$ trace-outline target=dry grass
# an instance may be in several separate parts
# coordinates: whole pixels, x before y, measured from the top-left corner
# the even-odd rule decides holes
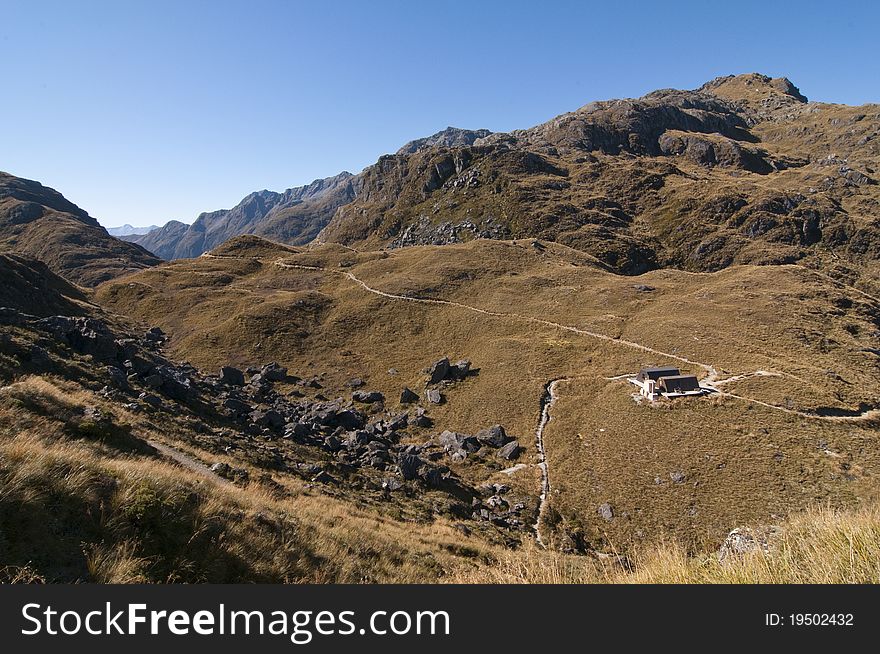
[[[116,447],[118,443],[93,430],[71,429],[71,419],[85,404],[109,411],[99,398],[69,382],[30,376],[0,390],[0,559],[4,581],[93,581],[105,583],[176,582],[239,582],[392,583],[433,581],[458,566],[460,560],[485,557],[491,548],[476,541],[465,546],[458,544],[460,535],[446,522],[412,524],[391,519],[333,498],[304,492],[281,499],[258,483],[241,487],[194,477],[191,471],[155,457]],[[132,429],[131,439],[142,437],[136,425],[116,424],[117,429]]]
[[[684,543],[691,552],[717,544],[734,525],[772,521],[821,501],[844,507],[878,496],[872,480],[880,471],[880,454],[869,426],[811,420],[733,398],[707,398],[660,405],[656,410],[634,405],[626,382],[605,380],[649,364],[674,362],[664,356],[536,322],[541,319],[617,337],[716,367],[721,377],[767,369],[781,375],[749,378],[723,386],[726,391],[803,411],[878,403],[877,359],[863,350],[871,344],[873,306],[867,298],[797,266],[736,266],[709,275],[662,269],[634,278],[610,274],[586,254],[552,243],[477,241],[462,245],[406,248],[387,253],[355,253],[333,244],[295,252],[252,240],[232,243],[235,256],[246,256],[252,246],[261,259],[203,259],[177,262],[100,288],[96,297],[117,311],[160,323],[172,336],[170,347],[177,356],[211,370],[228,360],[249,366],[276,359],[304,378],[321,374],[322,395],[347,398],[346,380],[357,375],[385,394],[392,409],[402,388],[423,389],[423,367],[442,356],[471,359],[480,374],[445,391],[447,403],[428,408],[437,428],[412,431],[412,441],[423,441],[445,428],[469,433],[500,422],[529,449],[521,461],[534,462],[533,438],[543,386],[551,379],[568,376],[546,434],[554,507],[560,515],[560,543],[574,535],[601,549],[613,543],[623,550],[668,538]],[[527,504],[536,500],[539,477],[533,467],[509,477],[492,462],[451,464],[456,473],[471,482],[511,483]],[[503,315],[485,315],[461,307],[404,302],[370,294],[337,271],[350,271],[375,288],[397,294],[454,301]],[[607,524],[596,515],[598,504],[612,502],[619,517]],[[289,264],[325,267],[327,272],[273,266],[278,258]],[[220,274],[226,270],[230,280],[219,289],[203,273]],[[669,481],[676,471],[685,475],[685,484]],[[680,365],[704,376],[702,367]]]
[[[623,568],[615,556],[589,557],[544,550],[526,538],[521,548],[512,550],[490,545],[473,536],[466,539],[447,522],[407,523],[330,497],[302,492],[281,499],[262,485],[235,486],[194,478],[190,471],[155,457],[122,451],[90,432],[69,434],[64,421],[85,404],[94,405],[101,399],[69,382],[30,376],[0,391],[0,556],[3,582],[88,581],[103,583],[258,581],[335,583],[404,582],[507,583],[880,583],[880,509],[874,502],[861,509],[811,508],[786,519],[771,538],[770,554],[757,551],[721,564],[711,549],[696,553],[675,539],[630,547]]]
[[[465,571],[447,580],[456,583],[531,583],[554,584],[608,583],[715,584],[837,584],[880,583],[880,508],[874,505],[860,510],[840,511],[827,508],[813,508],[787,520],[771,541],[771,549],[767,554],[759,549],[722,563],[714,553],[690,556],[683,547],[671,544],[661,545],[633,555],[627,570],[610,560],[604,562],[585,557],[575,557],[542,550],[531,544],[521,551],[506,553],[490,565]]]

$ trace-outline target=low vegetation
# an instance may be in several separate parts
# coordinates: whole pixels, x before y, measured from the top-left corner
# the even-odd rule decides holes
[[[874,503],[866,508],[843,511],[820,506],[795,515],[782,523],[771,539],[767,551],[760,547],[736,557],[720,560],[716,552],[690,553],[679,544],[666,543],[632,554],[624,563],[612,556],[602,561],[587,557],[576,557],[529,546],[520,551],[507,552],[487,566],[459,573],[449,579],[458,583],[512,583],[577,584],[583,583],[744,584],[851,584],[880,583],[880,508]]]

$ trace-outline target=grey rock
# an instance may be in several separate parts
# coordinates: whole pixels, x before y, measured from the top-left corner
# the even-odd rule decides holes
[[[427,415],[422,407],[416,407],[415,416],[410,421],[411,424],[417,427],[424,428],[430,428],[433,424],[433,420]]]
[[[431,365],[428,371],[429,379],[429,384],[436,384],[446,378],[450,369],[450,363],[448,358],[446,357],[437,361]]]
[[[284,417],[277,411],[271,409],[263,412],[259,410],[251,412],[250,417],[251,422],[261,427],[276,428],[284,427],[285,422]]]
[[[407,387],[405,387],[401,393],[400,400],[400,404],[409,404],[413,403],[418,402],[419,398],[417,394]]]
[[[228,464],[221,462],[217,462],[210,466],[210,470],[217,475],[225,478],[229,476],[231,468]]]
[[[497,424],[488,428],[481,430],[475,434],[476,439],[481,443],[490,447],[499,448],[508,443],[511,439],[506,433],[503,426]]]
[[[598,507],[597,511],[600,517],[606,521],[610,521],[614,519],[614,514],[613,507],[607,502],[602,504]]]
[[[252,406],[246,402],[235,398],[228,398],[223,402],[223,406],[237,416],[248,414],[253,410]]]
[[[108,366],[106,369],[112,385],[117,388],[122,389],[127,389],[129,386],[128,378],[124,370],[114,366]]]
[[[391,492],[398,490],[403,487],[400,480],[394,477],[389,477],[382,480],[382,489]]]
[[[146,332],[145,337],[146,340],[156,342],[161,342],[166,339],[166,335],[163,330],[159,327],[152,327]]]
[[[352,395],[352,399],[357,402],[370,404],[378,402],[384,401],[384,396],[381,392],[375,391],[355,391]]]
[[[314,483],[331,484],[336,482],[335,478],[325,471],[321,470],[310,480]]]
[[[726,563],[742,558],[752,552],[762,551],[766,554],[769,550],[768,534],[748,527],[738,527],[730,532],[720,547],[717,554],[719,562]]]
[[[517,440],[512,440],[506,444],[497,451],[497,456],[502,459],[507,460],[513,460],[518,457],[522,449]]]
[[[439,390],[435,389],[430,389],[426,391],[426,398],[429,403],[434,404],[439,404],[443,401],[443,397]]]
[[[236,368],[229,366],[225,366],[220,368],[220,379],[222,383],[234,386],[244,386],[245,382],[244,375],[242,371]]]
[[[262,378],[270,382],[277,382],[284,381],[287,377],[288,369],[274,362],[264,365],[260,373]]]
[[[467,377],[470,372],[471,362],[465,359],[457,362],[449,368],[448,377],[457,380],[461,380]]]
[[[400,469],[401,475],[405,480],[412,480],[417,478],[419,470],[425,463],[415,454],[404,452],[399,455],[398,460],[398,465]]]
[[[140,401],[152,407],[157,408],[161,407],[163,403],[161,399],[158,396],[146,393],[142,393],[137,397]]]

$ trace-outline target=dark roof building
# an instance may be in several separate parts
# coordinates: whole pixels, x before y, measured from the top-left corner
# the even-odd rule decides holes
[[[681,374],[680,370],[675,367],[670,367],[649,367],[641,369],[636,379],[640,382],[643,382],[647,379],[651,379],[657,382],[661,377],[680,376]]]
[[[670,376],[662,376],[659,380],[658,387],[661,392],[668,393],[678,393],[699,392],[701,389],[695,375],[683,375],[679,374]]]

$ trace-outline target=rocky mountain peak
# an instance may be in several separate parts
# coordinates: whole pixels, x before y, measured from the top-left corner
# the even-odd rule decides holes
[[[749,73],[747,74],[722,76],[714,79],[701,86],[698,90],[730,100],[745,100],[751,102],[765,100],[769,97],[776,97],[783,96],[800,103],[806,103],[808,100],[792,82],[786,77],[773,78],[759,73]]]
[[[460,147],[473,145],[476,140],[489,136],[492,132],[486,129],[471,130],[456,128],[451,126],[430,136],[410,141],[397,151],[397,155],[412,154],[428,148],[437,146],[448,147]]]

